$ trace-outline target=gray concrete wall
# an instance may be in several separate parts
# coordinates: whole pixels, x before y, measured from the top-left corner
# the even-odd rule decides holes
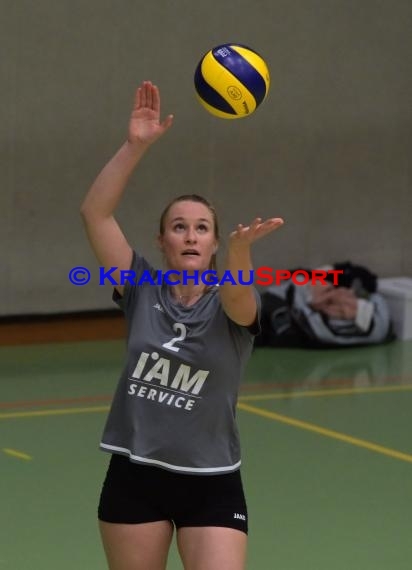
[[[1,0],[0,31],[2,42],[0,106],[0,261],[3,275],[0,284],[0,315],[111,308],[110,289],[97,286],[97,264],[88,246],[78,212],[83,196],[102,166],[124,141],[135,86],[143,79],[151,79],[161,88],[163,113],[175,113],[175,123],[171,131],[147,154],[130,183],[118,215],[129,241],[156,264],[161,261],[154,245],[159,215],[165,204],[176,195],[194,191],[205,195],[218,207],[224,237],[238,222],[246,223],[256,216],[283,216],[287,223],[278,233],[255,245],[254,262],[280,268],[348,260],[366,265],[381,276],[412,275],[412,189],[411,178],[412,136],[412,5],[409,0],[265,0],[203,3],[180,0],[169,2],[50,0]],[[217,120],[202,109],[194,95],[193,72],[201,55],[215,45],[233,41],[249,45],[264,55],[271,72],[271,90],[266,101],[251,118],[234,121]],[[95,283],[81,288],[70,285],[67,276],[70,267],[86,264],[96,275]]]

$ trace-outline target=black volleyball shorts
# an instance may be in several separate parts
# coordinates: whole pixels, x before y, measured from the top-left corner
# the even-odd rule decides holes
[[[114,454],[111,459],[100,497],[98,516],[99,520],[112,523],[136,524],[166,520],[173,522],[177,529],[184,527],[200,527],[207,526],[228,527],[248,533],[247,509],[240,472],[236,471],[228,474],[203,475],[181,474],[156,467],[137,464],[130,461],[128,457]]]

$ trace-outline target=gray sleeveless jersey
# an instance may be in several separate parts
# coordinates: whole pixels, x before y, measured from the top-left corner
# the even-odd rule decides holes
[[[189,308],[173,302],[169,286],[145,284],[137,286],[126,283],[123,298],[115,292],[113,298],[124,311],[128,327],[127,362],[120,379],[106,424],[100,446],[105,451],[127,455],[133,461],[184,473],[209,474],[229,472],[238,469],[240,465],[239,437],[236,422],[236,406],[239,383],[253,347],[253,336],[247,328],[237,325],[226,316],[221,306],[218,287],[214,287]],[[144,272],[156,273],[146,260],[134,253],[132,267],[137,283]]]

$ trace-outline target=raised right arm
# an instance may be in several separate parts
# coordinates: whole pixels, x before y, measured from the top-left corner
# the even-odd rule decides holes
[[[127,140],[105,166],[92,185],[87,194],[81,207],[81,213],[90,244],[99,263],[107,269],[117,267],[117,271],[111,274],[116,281],[120,281],[120,270],[126,270],[130,268],[132,256],[132,249],[114,216],[115,211],[122,197],[128,180],[146,151],[172,124],[174,118],[170,115],[160,124],[160,97],[158,88],[150,82],[143,82],[136,92],[134,105],[129,125],[129,131]],[[119,285],[115,288],[122,294],[124,288]]]

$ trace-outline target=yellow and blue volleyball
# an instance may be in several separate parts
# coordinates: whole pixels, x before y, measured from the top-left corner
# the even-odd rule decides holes
[[[196,69],[194,79],[196,94],[203,107],[213,115],[225,119],[235,119],[247,117],[253,113],[264,100],[268,94],[270,83],[269,71],[265,61],[258,53],[249,47],[238,44],[222,44],[208,51],[201,59]]]

